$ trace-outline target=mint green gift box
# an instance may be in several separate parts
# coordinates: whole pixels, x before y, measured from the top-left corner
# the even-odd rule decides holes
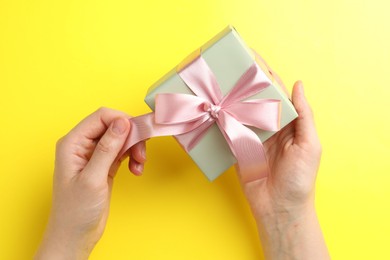
[[[251,65],[255,62],[260,66],[273,84],[257,94],[247,99],[276,99],[281,100],[281,119],[280,123],[281,129],[298,116],[292,104],[288,98],[267,68],[263,61],[257,58],[253,51],[246,45],[237,32],[232,26],[229,26],[213,38],[169,72],[153,85],[149,89],[146,96],[145,101],[153,111],[155,108],[155,95],[162,93],[172,93],[193,94],[177,73],[182,68],[189,64],[194,59],[201,55],[208,65],[214,74],[223,94],[226,95],[233,87],[241,76],[246,72]],[[187,153],[210,181],[214,180],[234,164],[236,160],[231,151],[224,137],[216,124],[213,124],[195,147]],[[263,143],[275,133],[251,127],[249,128],[256,133]]]

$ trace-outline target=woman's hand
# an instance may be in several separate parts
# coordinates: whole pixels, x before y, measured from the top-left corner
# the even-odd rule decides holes
[[[87,259],[93,248],[102,235],[105,227],[109,211],[110,197],[114,178],[121,161],[118,155],[123,146],[131,128],[128,115],[121,112],[105,108],[101,108],[86,118],[81,122],[57,143],[53,190],[53,204],[46,231],[41,245],[36,255],[36,259]],[[145,160],[145,142],[140,142],[130,149],[129,169],[138,176],[142,173]]]
[[[243,189],[251,207],[258,226],[260,237],[262,241],[265,255],[267,259],[330,259],[317,218],[314,206],[314,196],[315,182],[321,155],[321,145],[315,129],[312,111],[304,95],[302,83],[296,82],[293,89],[292,98],[293,103],[299,115],[297,119],[270,138],[264,144],[270,168],[270,175],[266,178],[260,179],[246,183],[242,183]],[[243,176],[246,172],[240,172]]]

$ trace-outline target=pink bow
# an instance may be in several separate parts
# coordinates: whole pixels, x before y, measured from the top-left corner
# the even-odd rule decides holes
[[[264,99],[245,100],[271,85],[271,82],[255,62],[243,75],[227,95],[223,96],[214,75],[202,57],[199,57],[178,73],[182,79],[195,95],[169,93],[156,95],[155,102],[155,112],[130,119],[132,126],[132,130],[122,152],[123,153],[136,143],[154,136],[175,135],[186,150],[191,150],[203,136],[211,125],[216,123],[224,136],[231,150],[237,161],[244,183],[267,176],[269,172],[266,156],[261,141],[255,133],[244,125],[251,126],[268,131],[278,131],[280,119],[280,100]]]

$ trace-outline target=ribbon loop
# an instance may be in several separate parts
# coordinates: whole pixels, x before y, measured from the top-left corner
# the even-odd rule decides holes
[[[259,99],[254,100],[250,100],[232,104],[225,110],[229,113],[237,120],[241,123],[245,125],[251,126],[268,131],[278,131],[280,128],[280,115],[281,105],[280,100],[266,99],[268,100]]]
[[[164,93],[156,96],[155,101],[155,118],[157,123],[162,124],[176,124],[190,122],[194,121],[199,119],[207,114],[203,109],[204,99],[194,95],[182,94]]]
[[[175,135],[186,150],[190,151],[207,132],[210,126],[216,122],[237,161],[244,182],[262,178],[268,175],[269,171],[265,152],[260,139],[255,133],[244,125],[252,126],[269,131],[275,131],[279,130],[280,112],[280,101],[269,99],[242,101],[258,93],[272,83],[255,62],[246,72],[245,72],[227,95],[223,97],[220,88],[214,75],[202,57],[199,57],[178,73],[187,86],[193,91],[195,95],[169,93],[156,95],[155,113],[129,119],[134,126],[122,151],[122,155],[133,145],[138,142],[154,136]]]

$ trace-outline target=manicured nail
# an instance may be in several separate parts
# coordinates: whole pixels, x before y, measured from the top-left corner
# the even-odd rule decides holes
[[[112,125],[112,130],[115,134],[120,135],[121,135],[126,131],[127,127],[127,122],[122,118],[117,118],[119,119],[115,119]]]

